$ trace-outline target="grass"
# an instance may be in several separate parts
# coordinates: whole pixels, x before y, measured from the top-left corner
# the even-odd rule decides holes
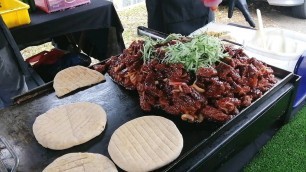
[[[268,143],[245,169],[246,172],[255,172],[262,171],[267,172],[271,171],[276,172],[287,172],[291,171],[298,172],[306,172],[306,107],[304,107],[296,116],[291,122],[281,128],[280,130]]]
[[[147,15],[146,8],[144,3],[140,3],[131,7],[118,10],[117,12],[122,23],[124,29],[123,36],[125,43],[126,47],[127,47],[131,44],[133,40],[137,39],[141,39],[140,38],[137,34],[137,27],[139,26],[143,26],[147,27]]]

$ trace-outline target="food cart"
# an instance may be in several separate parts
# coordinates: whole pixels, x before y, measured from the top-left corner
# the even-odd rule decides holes
[[[196,124],[187,123],[176,116],[166,115],[164,111],[156,109],[149,112],[143,111],[139,104],[139,98],[136,91],[127,90],[117,83],[105,72],[106,81],[88,88],[84,88],[62,98],[58,98],[55,94],[52,83],[47,83],[28,92],[14,98],[14,105],[10,107],[0,110],[0,132],[1,138],[0,142],[1,156],[0,168],[2,171],[9,170],[14,171],[18,170],[27,171],[41,171],[55,159],[65,154],[73,152],[86,152],[99,153],[109,157],[107,146],[111,136],[118,127],[129,121],[138,117],[153,114],[163,116],[173,121],[183,135],[184,145],[182,152],[176,160],[157,171],[215,171],[235,155],[268,129],[281,127],[292,115],[293,105],[300,77],[289,71],[271,66],[278,81],[274,86],[261,97],[224,124],[213,122],[208,122]],[[104,107],[108,116],[108,121],[105,131],[97,137],[83,144],[64,150],[58,151],[45,148],[38,143],[33,134],[32,126],[36,117],[57,106],[81,101],[86,101],[98,104]],[[103,65],[107,62],[102,60],[99,64]],[[149,32],[149,34],[156,35],[156,32]]]

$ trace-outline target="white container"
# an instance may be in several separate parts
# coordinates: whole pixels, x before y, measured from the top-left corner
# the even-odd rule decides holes
[[[276,28],[265,28],[261,34],[258,30],[251,36],[249,40],[244,40],[244,47],[246,52],[249,56],[254,57],[266,63],[280,68],[288,71],[293,72],[297,62],[302,53],[306,50],[306,35],[301,33],[284,29]]]
[[[306,49],[306,36],[305,34],[289,30],[278,28],[264,28],[263,33],[259,33],[257,30],[228,25],[216,23],[211,22],[205,26],[193,32],[188,36],[193,36],[201,34],[205,32],[224,32],[228,33],[226,39],[244,45],[244,50],[246,54],[250,56],[258,59],[270,65],[292,72],[294,72],[295,67],[298,60],[301,55]],[[258,39],[263,35],[264,35],[264,39]]]

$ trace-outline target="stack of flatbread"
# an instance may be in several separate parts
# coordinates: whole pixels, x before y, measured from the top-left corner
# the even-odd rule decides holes
[[[84,143],[101,134],[105,127],[107,119],[106,114],[103,108],[99,105],[93,103],[85,102],[76,103],[60,106],[52,109],[41,115],[37,117],[33,125],[33,132],[35,137],[40,144],[45,147],[56,150],[60,150],[65,149]]]
[[[106,79],[105,78],[102,74],[94,70],[81,66],[74,66],[65,69],[57,73],[54,79],[53,87],[54,87],[57,96],[60,97],[80,88],[96,84]]]

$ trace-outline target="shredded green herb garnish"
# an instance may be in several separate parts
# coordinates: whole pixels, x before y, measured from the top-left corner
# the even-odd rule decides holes
[[[158,58],[158,55],[156,51],[155,46],[158,44],[166,44],[171,41],[174,40],[178,40],[183,35],[175,34],[170,34],[166,39],[162,40],[154,40],[149,37],[144,37],[144,41],[143,52],[142,50],[143,55],[142,57],[145,64],[147,64],[151,59]]]
[[[153,52],[155,52],[154,47],[157,43],[159,41],[155,41],[148,37],[145,37],[145,40],[143,48],[143,53],[142,51],[143,56],[142,57],[145,64],[146,64],[152,59],[150,58],[154,58],[154,56]]]
[[[182,37],[184,37],[182,35],[178,34],[172,34],[168,35],[166,39],[159,42],[162,44],[165,44],[173,40],[177,40]]]
[[[193,38],[186,42],[177,41],[177,44],[167,44],[164,46],[165,56],[162,60],[162,63],[182,63],[188,71],[195,71],[201,67],[209,67],[213,65],[221,59],[227,55],[227,53],[224,53],[224,49],[223,45],[219,39],[205,34],[201,34],[193,37]],[[169,35],[166,40],[160,41],[155,41],[151,39],[146,39],[143,50],[143,56],[144,64],[154,58],[158,58],[154,46],[160,43],[165,43],[169,42],[174,39],[178,40],[184,36],[178,35]]]

